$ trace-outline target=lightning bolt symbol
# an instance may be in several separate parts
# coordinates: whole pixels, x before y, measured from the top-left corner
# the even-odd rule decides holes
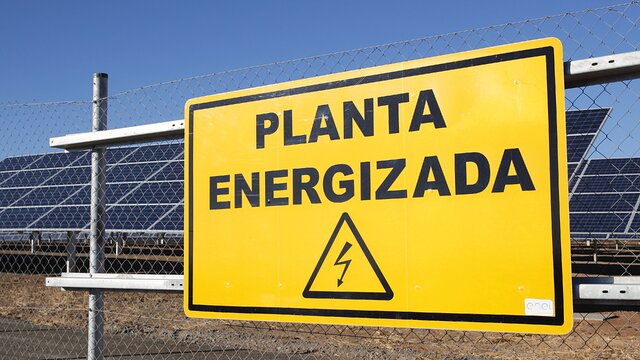
[[[344,246],[334,264],[334,266],[340,265],[344,265],[344,268],[342,272],[341,276],[337,281],[337,285],[338,287],[342,285],[344,276],[345,276],[347,270],[350,265],[351,261],[351,259],[342,261],[343,256],[346,254],[351,247],[351,243],[347,242],[346,242]]]

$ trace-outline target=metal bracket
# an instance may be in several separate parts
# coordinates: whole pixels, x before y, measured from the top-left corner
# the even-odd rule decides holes
[[[574,312],[581,313],[606,312],[617,311],[640,311],[640,277],[609,277],[599,278],[577,277],[573,277]]]
[[[182,292],[184,288],[184,280],[183,275],[122,274],[101,274],[73,273],[62,273],[60,277],[46,277],[46,287],[60,287],[66,290],[78,290],[97,289],[117,291],[145,291]],[[573,277],[573,285],[574,305],[617,305],[640,306],[640,277]]]
[[[628,80],[640,77],[640,51],[631,52],[587,59],[570,61],[564,63],[565,71],[565,87],[570,88]]]
[[[65,290],[83,290],[94,289],[120,291],[146,291],[169,292],[183,292],[183,275],[163,275],[141,274],[114,274],[98,273],[94,274],[82,273],[62,273],[60,277],[47,277],[45,283],[46,287],[59,287]]]
[[[623,302],[627,304],[631,303],[635,303],[640,306],[640,277],[630,276],[626,277],[606,277],[602,278],[584,277],[573,277],[574,302],[578,303],[589,304],[593,303],[614,305]]]
[[[104,147],[137,143],[164,140],[182,138],[184,133],[184,120],[176,120],[145,125],[114,129],[95,132],[79,133],[50,138],[50,147],[63,149],[69,151],[85,150],[97,147],[105,146]]]

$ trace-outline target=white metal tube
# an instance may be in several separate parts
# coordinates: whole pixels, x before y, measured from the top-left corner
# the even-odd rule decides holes
[[[105,204],[106,166],[105,149],[101,147],[93,147],[91,154],[91,202],[90,249],[89,270],[90,274],[104,273],[105,222],[106,223]],[[100,360],[104,358],[104,292],[100,289],[90,289],[89,294],[88,335],[88,352],[87,359],[92,360]],[[93,105],[92,132],[104,131],[107,127],[107,107],[108,85],[108,75],[103,73],[95,73],[93,79]]]

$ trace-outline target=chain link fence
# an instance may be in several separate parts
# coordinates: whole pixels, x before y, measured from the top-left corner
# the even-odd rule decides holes
[[[45,275],[90,271],[91,153],[63,153],[49,150],[49,137],[91,130],[92,101],[81,101],[31,104],[0,104],[0,122],[4,125],[0,140],[0,358],[73,359],[87,357],[87,291],[64,291],[44,287]],[[182,310],[181,293],[109,292],[105,294],[105,333],[100,335],[105,344],[104,358],[218,359],[421,358],[499,359],[578,358],[640,358],[640,314],[623,305],[608,307],[606,311],[575,313],[574,331],[562,337],[518,334],[186,319]],[[396,62],[551,36],[561,39],[566,61],[640,50],[640,3],[635,2],[447,34],[178,80],[126,91],[108,97],[109,129],[181,119],[185,102],[189,98]],[[572,262],[574,276],[640,276],[640,217],[635,217],[640,203],[640,82],[631,79],[566,90],[568,129]],[[123,146],[106,150],[104,248],[104,272],[118,273],[183,274],[183,143],[177,140],[152,144]]]

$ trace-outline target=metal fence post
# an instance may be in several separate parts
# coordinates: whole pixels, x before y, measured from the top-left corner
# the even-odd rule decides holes
[[[94,147],[91,153],[91,199],[90,254],[89,274],[104,273],[105,222],[105,203],[106,169],[105,149],[101,147]],[[104,294],[102,290],[90,289],[89,294],[88,335],[88,360],[104,359]],[[107,113],[108,75],[103,73],[96,73],[93,77],[93,96],[92,131],[101,131],[107,129]]]
[[[33,254],[35,254],[36,250],[36,242],[35,237],[33,232],[29,234],[30,249],[30,253]]]
[[[68,273],[77,271],[76,262],[77,264],[77,233],[74,231],[67,231],[67,244],[66,248],[67,256],[67,265],[66,269]]]

